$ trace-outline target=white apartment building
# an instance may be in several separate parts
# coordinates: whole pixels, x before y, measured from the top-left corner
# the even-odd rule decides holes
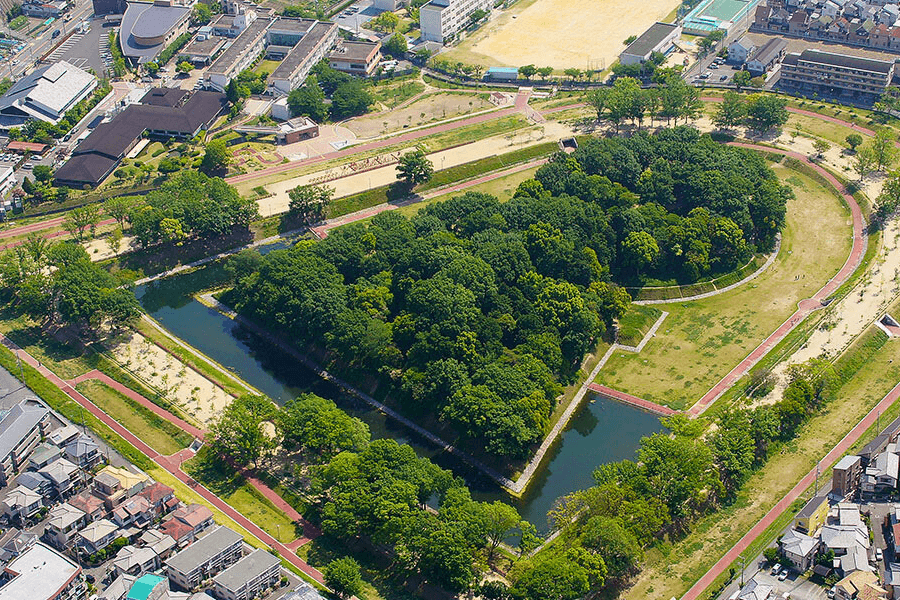
[[[469,25],[471,15],[477,10],[491,11],[493,4],[491,0],[431,0],[420,8],[420,26],[423,39],[442,43]]]

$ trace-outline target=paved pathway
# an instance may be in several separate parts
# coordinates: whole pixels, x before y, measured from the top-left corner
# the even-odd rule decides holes
[[[682,600],[695,600],[721,575],[730,567],[758,536],[762,534],[815,480],[817,469],[821,466],[821,471],[825,471],[851,447],[872,425],[876,424],[879,415],[883,412],[900,397],[900,382],[822,459],[817,467],[812,469],[748,532],[705,574],[694,584],[682,598]]]
[[[153,461],[172,475],[190,487],[207,501],[236,522],[256,538],[278,551],[284,559],[320,583],[324,584],[324,579],[321,573],[301,559],[286,545],[281,543],[221,499],[211,491],[182,471],[181,464],[188,456],[182,451],[168,457],[160,454],[81,394],[68,382],[63,380],[5,336],[0,333],[0,343],[14,351],[21,360],[34,367],[54,385],[79,404]],[[278,495],[257,479],[254,484],[262,494],[271,500]],[[296,548],[306,542],[301,538],[290,543]],[[169,414],[167,418],[176,419],[173,415]]]
[[[606,386],[595,383],[590,383],[589,389],[594,392],[603,397],[634,406],[643,410],[662,416],[672,416],[678,412],[668,407],[663,406]]]
[[[736,366],[698,400],[688,411],[691,416],[702,414],[708,407],[736,382],[811,313],[823,306],[822,302],[850,277],[858,266],[866,250],[867,240],[864,234],[864,221],[862,212],[854,197],[848,193],[832,174],[800,153],[744,143],[731,143],[735,146],[783,155],[802,161],[823,177],[841,194],[851,211],[853,223],[853,240],[851,252],[838,273],[810,298],[798,302],[798,309]]]
[[[85,374],[79,376],[72,380],[67,381],[67,384],[74,388],[79,383],[90,380],[94,380],[99,381],[121,393],[148,409],[160,417],[171,422],[195,438],[202,440],[206,432],[188,423],[117,381],[105,374],[97,370],[93,370]]]

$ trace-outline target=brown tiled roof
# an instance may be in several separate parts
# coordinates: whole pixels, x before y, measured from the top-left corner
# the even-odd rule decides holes
[[[159,528],[162,532],[172,537],[176,542],[180,542],[185,538],[192,534],[194,528],[174,518],[171,518],[163,523]]]

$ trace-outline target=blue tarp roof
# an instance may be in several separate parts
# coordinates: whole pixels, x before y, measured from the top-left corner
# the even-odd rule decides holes
[[[518,73],[518,69],[515,67],[491,67],[487,69],[487,73]]]

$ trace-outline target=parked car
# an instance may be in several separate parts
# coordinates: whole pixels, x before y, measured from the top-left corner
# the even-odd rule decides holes
[[[728,78],[728,76],[726,75],[721,75],[720,77],[720,81],[726,81]]]
[[[875,553],[875,557],[877,561],[881,561],[883,558],[883,552],[881,548],[876,548]]]
[[[780,563],[776,563],[772,568],[771,570],[771,574],[774,575],[778,575],[781,570],[781,565]]]
[[[788,575],[788,571],[786,568],[779,574],[778,579],[780,581],[785,581]]]
[[[61,35],[61,30],[58,29],[54,31],[51,37],[53,40]]]

